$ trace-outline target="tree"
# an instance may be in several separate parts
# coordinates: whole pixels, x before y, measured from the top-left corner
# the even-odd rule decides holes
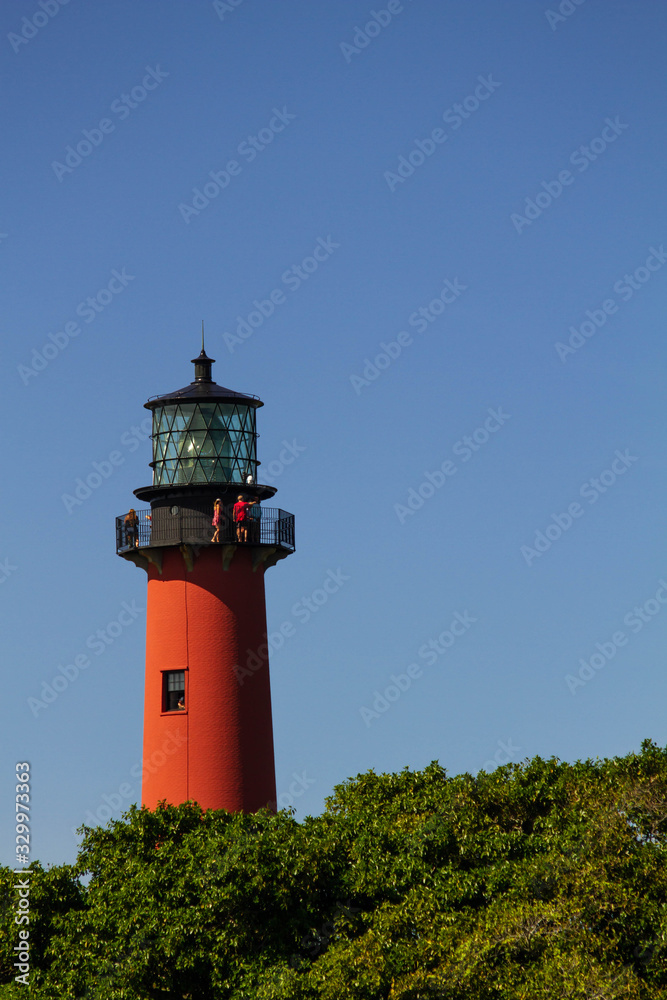
[[[420,772],[403,771],[392,775],[363,774],[335,788],[322,815],[297,823],[290,813],[245,815],[203,810],[192,804],[149,811],[135,808],[105,828],[86,829],[76,866],[44,870],[34,865],[33,975],[31,996],[46,1000],[86,997],[102,1000],[242,1000],[348,1000],[521,1000],[650,1000],[667,997],[667,752],[647,741],[638,755],[570,764],[538,758],[485,773],[448,778],[436,761]],[[10,983],[15,928],[5,910],[0,967],[5,998],[19,997],[22,987]],[[3,884],[17,877],[3,869]]]

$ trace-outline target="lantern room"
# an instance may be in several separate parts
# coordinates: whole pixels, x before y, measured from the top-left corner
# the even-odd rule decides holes
[[[133,491],[137,499],[150,502],[150,510],[133,511],[131,531],[123,514],[116,519],[116,544],[118,553],[141,565],[149,557],[158,559],[155,550],[164,546],[180,545],[201,547],[215,544],[253,547],[255,563],[271,564],[294,550],[294,516],[282,510],[259,505],[275,496],[276,487],[258,483],[256,410],[264,404],[257,396],[241,393],[218,385],[210,375],[214,360],[207,356],[202,342],[201,354],[194,360],[194,380],[184,388],[149,399],[144,405],[152,412],[152,484]],[[238,532],[232,507],[241,498],[250,502],[247,531]],[[212,521],[215,501],[222,503],[221,521],[214,543]]]
[[[207,358],[203,347],[201,353],[193,362],[195,366],[195,380],[186,388],[149,400],[146,405],[153,412],[153,462],[153,487],[204,484],[243,484],[257,480],[257,446],[256,409],[264,404],[256,397],[236,392],[215,384],[210,376],[213,359]]]

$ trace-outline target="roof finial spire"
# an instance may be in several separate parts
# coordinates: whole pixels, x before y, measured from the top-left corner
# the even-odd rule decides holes
[[[208,358],[205,351],[204,342],[204,322],[202,319],[202,345],[200,354],[198,358],[191,360],[195,367],[195,382],[212,382],[211,370],[214,359]]]

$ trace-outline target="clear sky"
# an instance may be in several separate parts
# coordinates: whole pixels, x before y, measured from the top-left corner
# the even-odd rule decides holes
[[[436,758],[453,774],[540,754],[568,760],[628,753],[647,736],[665,745],[667,566],[665,553],[664,308],[667,271],[664,63],[667,9],[656,0],[543,0],[327,0],[272,1],[5,0],[0,9],[3,122],[0,252],[3,280],[1,395],[5,444],[0,589],[3,616],[0,859],[12,861],[14,765],[29,760],[33,775],[33,856],[51,864],[74,859],[80,822],[119,814],[141,794],[135,775],[141,758],[146,577],[114,554],[114,517],[135,503],[132,490],[151,483],[144,400],[189,383],[203,317],[217,382],[259,396],[261,478],[279,487],[275,503],[296,514],[298,552],[266,573],[269,630],[291,622],[295,631],[271,656],[278,794],[302,816],[318,813],[334,784],[365,770],[419,769]],[[90,662],[75,676],[77,656]]]

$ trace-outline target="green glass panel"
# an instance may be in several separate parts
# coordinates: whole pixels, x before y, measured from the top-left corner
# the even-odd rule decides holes
[[[217,408],[215,404],[211,403],[201,403],[199,406],[200,411],[207,427],[211,426],[214,421]]]
[[[239,440],[237,450],[238,454],[249,455],[252,449],[254,441],[251,435],[245,434],[241,434]]]
[[[207,481],[213,481],[215,476],[215,471],[216,463],[214,459],[203,458],[199,460]]]
[[[193,470],[190,482],[199,482],[199,483],[207,481],[207,477],[204,470],[201,466],[200,461],[195,461]]]
[[[185,407],[185,413],[183,408],[179,406],[176,410],[173,421],[172,427],[172,431],[176,432],[185,430],[191,414]]]
[[[214,457],[217,455],[215,444],[211,437],[211,433],[207,433],[199,450],[199,454],[203,457]]]
[[[180,451],[184,441],[186,441],[188,436],[186,431],[179,431],[177,432],[172,430],[170,437],[170,441],[174,448],[177,455]],[[171,457],[176,457],[172,455]]]
[[[228,434],[225,431],[219,430],[209,430],[209,436],[214,446],[216,454],[221,455],[228,454],[230,445]]]
[[[159,415],[158,432],[162,433],[170,430],[173,419],[176,409],[175,405],[164,406],[160,411],[156,411],[156,416]]]
[[[164,456],[165,459],[175,459],[178,455],[178,439],[174,441],[174,437],[170,435],[165,445]]]
[[[215,408],[215,412],[211,422],[211,427],[218,429],[226,428],[228,424],[228,416],[222,405],[218,404]]]
[[[194,456],[199,455],[204,444],[207,435],[205,430],[196,430],[194,431],[188,431],[187,437],[189,442],[187,449],[189,455]]]
[[[175,465],[175,475],[174,482],[183,483],[188,483],[191,477],[194,463],[192,461],[180,460]]]
[[[177,445],[179,458],[194,458],[195,454],[194,444],[189,433],[181,434]]]
[[[197,406],[193,412],[187,429],[191,431],[198,430],[205,430],[207,427],[207,423],[204,415],[202,412],[201,407]]]

